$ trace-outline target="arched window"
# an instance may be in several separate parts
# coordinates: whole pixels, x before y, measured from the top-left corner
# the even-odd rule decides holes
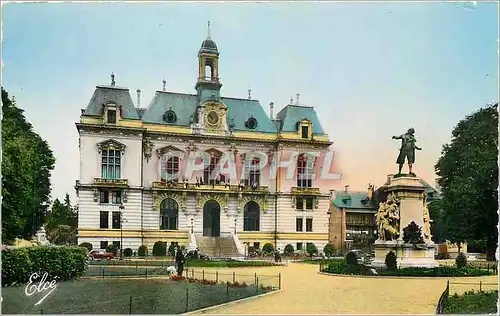
[[[260,159],[255,157],[245,161],[245,178],[244,182],[246,186],[260,186]]]
[[[212,78],[212,69],[211,65],[205,65],[205,79],[207,80],[211,80]]]
[[[179,157],[175,156],[168,156],[168,160],[166,155],[163,155],[161,159],[161,181],[164,182],[169,181],[178,182],[179,168]]]
[[[162,202],[160,206],[160,230],[178,230],[178,203],[174,200],[170,198],[165,198]]]
[[[210,159],[210,163],[205,167],[204,172],[203,183],[206,184],[215,184],[222,183],[226,182],[226,177],[217,172],[214,172],[215,169],[220,167],[219,166],[220,156],[216,154],[213,154]]]
[[[305,154],[302,154],[298,156],[297,161],[297,187],[303,187],[305,188],[312,187],[313,162],[313,157],[309,157]]]
[[[244,231],[259,231],[260,229],[260,209],[259,204],[254,201],[250,201],[245,205],[244,210]]]

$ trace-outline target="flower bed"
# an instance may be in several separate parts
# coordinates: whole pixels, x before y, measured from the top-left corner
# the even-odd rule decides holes
[[[203,285],[214,285],[218,284],[217,281],[204,279],[201,279],[190,277],[187,278],[183,276],[173,275],[170,278],[170,280],[175,281],[186,281],[190,283],[199,283]],[[242,283],[235,281],[237,282],[231,283],[233,282],[220,282],[220,284],[225,284],[229,287],[234,288],[243,288],[248,287],[247,283],[245,282],[240,282]],[[261,284],[261,289],[264,290],[270,290],[273,288],[271,287],[263,287]]]
[[[497,314],[498,291],[486,292],[477,292],[471,291],[465,293],[462,295],[454,295],[449,297],[444,307],[443,314]]]

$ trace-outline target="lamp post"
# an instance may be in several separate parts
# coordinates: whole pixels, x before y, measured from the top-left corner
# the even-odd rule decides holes
[[[123,211],[125,208],[122,203],[119,207],[120,211],[120,260],[122,260],[123,252],[123,224],[124,220],[123,215]]]
[[[194,220],[195,219],[191,218],[191,234],[194,234]]]
[[[234,229],[234,233],[236,236],[237,230],[237,218],[235,218],[234,221],[234,226],[235,224]]]

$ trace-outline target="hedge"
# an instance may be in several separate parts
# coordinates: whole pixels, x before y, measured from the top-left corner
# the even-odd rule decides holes
[[[130,248],[125,248],[123,251],[123,256],[127,257],[131,257],[133,254],[133,250]]]
[[[36,272],[42,275],[47,272],[49,280],[56,278],[59,281],[74,279],[83,275],[87,268],[87,252],[85,248],[76,246],[40,246],[36,247],[27,247],[8,249],[2,250],[2,282],[3,286],[10,285],[16,283],[27,283],[32,273]]]
[[[147,246],[143,245],[141,245],[138,249],[138,253],[137,251],[138,256],[143,257],[147,256],[148,252],[148,250]]]
[[[153,251],[152,249],[153,256],[165,256],[166,254],[166,247],[165,243],[161,241],[157,241],[153,246]]]
[[[86,248],[89,252],[92,251],[93,247],[91,243],[86,242],[82,243],[78,246]]]
[[[392,271],[385,269],[376,269],[377,274],[383,276],[401,276],[424,277],[452,277],[475,276],[482,276],[492,274],[487,271],[474,268],[460,268],[443,266],[441,267],[431,268],[415,267],[403,268]],[[336,262],[332,262],[322,271],[335,274],[373,275],[372,268],[362,264],[350,265],[344,260],[340,260]]]
[[[274,248],[272,244],[271,243],[267,243],[263,246],[262,251],[263,253],[268,254],[272,254],[270,253],[274,252]]]

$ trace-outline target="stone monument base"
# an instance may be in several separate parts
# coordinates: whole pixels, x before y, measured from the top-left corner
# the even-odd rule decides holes
[[[374,267],[385,267],[385,259],[388,252],[393,251],[397,257],[397,264],[398,268],[417,267],[422,267],[431,268],[439,266],[435,259],[435,255],[436,245],[433,243],[420,244],[416,246],[409,244],[405,244],[404,241],[384,241],[378,240],[374,242],[375,257],[371,264]]]

